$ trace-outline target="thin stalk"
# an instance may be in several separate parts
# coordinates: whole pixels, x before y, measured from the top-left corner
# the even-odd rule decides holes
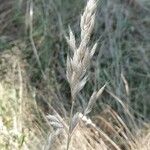
[[[29,37],[33,50],[37,63],[41,72],[44,79],[46,80],[46,77],[42,68],[42,64],[41,64],[39,56],[34,42],[33,35],[33,1],[31,0],[30,5],[29,13],[30,17],[29,20],[30,18],[29,27]]]
[[[67,149],[65,150],[69,150],[69,145],[71,140],[71,136],[72,122],[73,113],[74,105],[74,101],[73,99],[72,103],[70,115],[69,124],[69,129],[68,134],[67,145]]]

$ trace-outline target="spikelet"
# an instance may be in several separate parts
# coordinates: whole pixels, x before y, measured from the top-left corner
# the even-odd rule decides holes
[[[106,84],[100,89],[98,90],[100,91],[95,92],[97,91],[93,92],[93,94],[91,96],[87,106],[84,112],[84,114],[85,116],[90,113],[92,109],[94,104],[95,104],[97,100],[100,96],[104,90],[106,86]]]

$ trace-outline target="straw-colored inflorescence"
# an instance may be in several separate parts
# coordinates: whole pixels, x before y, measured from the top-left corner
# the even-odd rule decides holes
[[[73,53],[73,56],[67,58],[67,79],[70,85],[71,90],[72,100],[75,100],[76,97],[79,92],[84,86],[87,80],[86,71],[90,63],[90,61],[96,49],[97,45],[97,43],[95,43],[91,50],[88,46],[91,34],[93,30],[94,26],[95,15],[96,9],[96,1],[94,0],[89,0],[82,16],[81,17],[81,21],[80,25],[81,29],[81,41],[78,47],[76,46],[76,42],[75,37],[71,29],[69,29],[69,37],[66,37],[68,43]]]
[[[87,80],[86,71],[90,63],[90,61],[95,52],[97,45],[97,43],[95,43],[93,47],[90,49],[88,45],[89,43],[90,37],[94,27],[95,16],[96,10],[96,0],[89,0],[85,8],[84,12],[81,17],[80,25],[81,31],[81,40],[79,45],[77,47],[75,36],[72,31],[70,27],[69,30],[69,37],[66,37],[68,43],[73,53],[73,54],[70,58],[68,55],[67,62],[67,72],[66,70],[67,79],[70,85],[71,91],[72,103],[70,115],[70,119],[68,135],[67,146],[67,150],[69,149],[69,144],[71,139],[71,135],[74,129],[77,125],[79,121],[78,114],[77,112],[73,117],[73,111],[75,100],[77,96],[77,95],[84,86],[86,84]]]
[[[70,27],[69,28],[69,36],[70,37],[66,36],[66,39],[72,51],[71,56],[67,56],[67,68],[66,73],[67,79],[69,83],[71,91],[71,96],[72,102],[70,114],[69,127],[65,125],[61,121],[61,119],[54,117],[50,116],[48,117],[52,125],[60,129],[65,129],[65,130],[68,134],[67,145],[67,149],[65,150],[69,150],[69,147],[72,135],[73,134],[75,129],[81,120],[85,120],[84,119],[91,111],[93,106],[96,102],[96,101],[102,93],[106,85],[105,85],[98,91],[94,91],[90,98],[86,108],[83,112],[82,116],[80,112],[75,112],[74,114],[74,104],[77,97],[77,96],[87,82],[87,74],[86,76],[87,69],[90,64],[90,61],[94,54],[97,47],[97,43],[95,43],[92,47],[92,49],[90,45],[89,47],[90,37],[92,32],[94,28],[95,17],[96,11],[97,1],[95,0],[88,0],[87,4],[83,13],[81,17],[80,25],[81,31],[81,36],[80,34],[81,39],[79,44],[77,45],[76,41],[75,36]],[[92,122],[91,121],[87,123],[89,123],[93,125],[94,126]]]

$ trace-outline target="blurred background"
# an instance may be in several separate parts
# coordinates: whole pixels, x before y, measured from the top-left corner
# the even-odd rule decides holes
[[[77,41],[80,41],[80,17],[86,4],[86,0],[0,0],[0,134],[0,149],[4,150],[33,149],[41,149],[42,144],[48,136],[49,132],[53,130],[47,123],[45,119],[45,115],[50,114],[55,111],[63,118],[68,118],[71,106],[69,85],[66,80],[66,58],[70,50],[64,37],[64,33],[68,34],[68,28],[70,25],[75,34]],[[97,7],[96,20],[94,31],[91,38],[91,44],[98,40],[98,47],[90,65],[88,76],[88,82],[78,99],[75,107],[76,111],[82,111],[85,107],[93,91],[99,89],[107,82],[108,84],[104,92],[95,105],[93,110],[90,114],[90,118],[98,125],[102,122],[97,119],[102,116],[108,121],[110,116],[106,112],[109,110],[113,110],[119,115],[130,131],[134,134],[142,129],[147,130],[150,119],[150,0],[98,0]]]

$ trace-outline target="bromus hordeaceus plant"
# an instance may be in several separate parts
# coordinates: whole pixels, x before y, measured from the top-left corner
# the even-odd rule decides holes
[[[94,27],[95,18],[97,2],[96,0],[89,0],[81,17],[80,25],[81,31],[81,40],[79,46],[76,45],[76,41],[75,36],[72,31],[70,27],[69,30],[69,37],[66,36],[66,39],[71,49],[73,54],[70,58],[70,56],[67,57],[67,69],[66,73],[67,79],[69,83],[71,91],[71,97],[72,103],[70,115],[69,126],[68,136],[67,143],[67,150],[69,149],[69,146],[72,134],[75,128],[79,122],[80,118],[82,119],[82,117],[79,117],[80,112],[75,113],[75,115],[73,115],[74,105],[78,94],[83,88],[87,81],[87,77],[86,73],[87,69],[90,64],[91,59],[94,54],[97,47],[97,43],[94,44],[92,48],[89,48],[88,44],[89,46],[90,37]],[[83,115],[81,116],[86,116],[91,110],[93,105],[96,101],[103,91],[105,87],[105,84],[98,92],[94,91],[85,110]]]
[[[91,59],[93,56],[97,47],[97,43],[94,44],[91,49],[88,45],[89,45],[89,43],[91,34],[94,28],[95,17],[96,11],[97,1],[95,0],[88,0],[87,4],[83,13],[81,17],[80,25],[81,31],[81,40],[79,45],[77,47],[75,36],[72,31],[70,27],[69,30],[69,38],[67,35],[66,38],[67,42],[70,47],[72,51],[72,55],[67,57],[67,67],[66,72],[67,80],[68,80],[71,91],[71,102],[72,102],[70,114],[69,125],[67,125],[59,115],[55,111],[55,116],[51,115],[46,116],[48,117],[49,123],[57,129],[56,131],[61,131],[62,129],[66,132],[68,137],[67,140],[67,150],[69,150],[69,146],[70,144],[71,138],[75,129],[79,123],[80,120],[86,121],[88,123],[93,124],[90,119],[86,119],[86,115],[90,113],[92,109],[92,108],[96,101],[102,93],[106,85],[105,85],[98,91],[94,91],[90,98],[86,108],[83,112],[84,113],[78,112],[74,113],[74,105],[76,101],[77,97],[79,93],[83,88],[87,81],[87,75],[86,73],[88,68],[90,64]],[[51,137],[49,141],[48,142],[50,146],[51,141]],[[55,134],[53,136],[58,134],[53,133]]]

